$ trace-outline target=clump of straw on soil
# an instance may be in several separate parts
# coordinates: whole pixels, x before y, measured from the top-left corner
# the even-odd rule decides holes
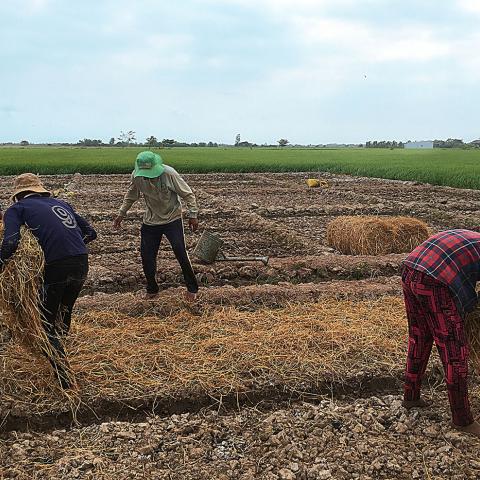
[[[14,255],[9,259],[0,275],[0,311],[2,315],[2,321],[11,331],[13,339],[27,349],[31,353],[38,356],[43,352],[48,350],[49,343],[42,322],[40,308],[40,291],[44,267],[44,254],[36,239],[29,229],[23,227],[21,233],[21,240],[18,248]]]
[[[327,225],[327,243],[331,247],[346,255],[383,255],[393,253],[405,253],[410,251],[427,239],[430,233],[428,226],[421,220],[408,217],[348,216],[340,216]]]

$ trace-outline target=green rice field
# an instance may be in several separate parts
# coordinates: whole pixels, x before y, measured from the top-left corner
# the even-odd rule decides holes
[[[232,172],[253,172],[320,171],[392,179],[409,180],[454,187],[480,189],[480,150],[435,149],[431,150],[347,149],[312,149],[290,148],[279,149],[255,148],[185,148],[153,149],[161,154],[165,162],[183,173]],[[40,147],[0,147],[0,175],[13,175],[28,171],[42,174],[93,173],[109,174],[114,173],[127,173],[131,171],[137,153],[145,149],[141,147],[120,148]]]

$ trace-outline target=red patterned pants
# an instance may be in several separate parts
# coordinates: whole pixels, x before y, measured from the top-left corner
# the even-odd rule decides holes
[[[404,398],[408,401],[419,399],[422,378],[425,372],[434,340],[440,356],[445,374],[451,410],[454,424],[461,426],[469,425],[473,420],[469,404],[467,383],[469,350],[464,327],[464,320],[460,314],[450,291],[445,285],[424,273],[404,266],[402,277],[403,288],[409,329],[408,353],[405,377]]]

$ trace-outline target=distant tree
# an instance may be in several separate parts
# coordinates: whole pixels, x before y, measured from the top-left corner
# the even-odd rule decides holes
[[[30,143],[26,140],[22,140],[20,143],[21,146],[28,146],[29,144]]]
[[[283,138],[277,141],[277,142],[281,148],[282,147],[283,147],[289,144],[289,141],[287,139],[283,139]]]
[[[97,147],[103,145],[103,141],[99,139],[92,139],[84,138],[83,140],[79,140],[77,143],[78,145],[86,147]]]
[[[454,139],[450,138],[446,140],[434,140],[434,148],[464,148],[465,146],[463,140],[459,139]]]
[[[152,135],[146,139],[146,144],[151,148],[159,146],[159,143],[156,137]]]
[[[113,137],[111,137],[109,141],[109,145],[112,146],[116,145],[115,144],[115,138]]]
[[[390,148],[388,149],[404,148],[404,144],[401,142],[397,142],[396,140],[390,141],[383,140],[379,141],[367,141],[365,144],[365,148]]]
[[[198,145],[200,147],[205,147],[207,146],[206,142],[199,142]]]
[[[241,142],[241,138],[240,134],[237,134],[235,138],[235,146],[239,146],[240,142]]]
[[[166,147],[171,147],[175,145],[176,143],[177,142],[173,139],[163,139],[161,143]]]
[[[130,146],[130,144],[136,140],[136,135],[135,131],[129,130],[131,131],[125,132],[121,131],[121,132],[118,138],[120,143],[124,146]]]

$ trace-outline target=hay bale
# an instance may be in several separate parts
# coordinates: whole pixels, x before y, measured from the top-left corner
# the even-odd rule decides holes
[[[413,250],[424,241],[427,240],[431,233],[427,224],[420,220],[409,217],[389,217],[389,219],[393,228],[393,253],[407,253]]]
[[[393,248],[392,241],[393,237],[390,225],[385,221],[379,217],[347,216],[341,216],[329,223],[327,227],[327,242],[329,246],[347,255],[380,255],[390,253]]]
[[[11,333],[13,340],[19,343],[35,355],[39,356],[45,351],[49,351],[49,343],[42,322],[40,308],[41,303],[40,292],[44,267],[44,254],[36,239],[29,229],[22,227],[21,240],[17,251],[7,263],[0,275],[0,309],[3,324],[7,326]]]
[[[405,253],[410,251],[427,239],[430,233],[427,225],[422,221],[408,217],[348,216],[341,216],[331,221],[327,226],[327,244],[331,247],[346,255],[385,255],[391,253]]]

